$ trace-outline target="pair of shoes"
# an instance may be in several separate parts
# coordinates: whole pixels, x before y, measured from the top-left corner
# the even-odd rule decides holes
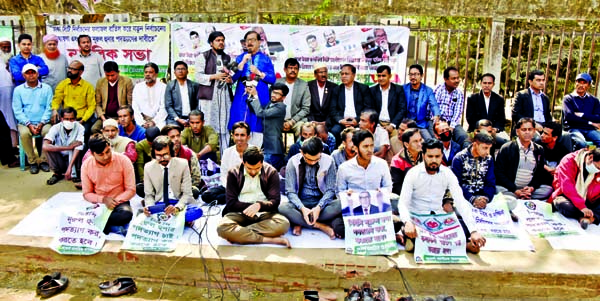
[[[39,168],[38,164],[31,164],[30,167],[30,173],[33,174],[38,174],[39,172]]]
[[[43,161],[40,165],[41,170],[45,172],[49,172],[50,171],[50,167],[48,163],[44,162]]]
[[[518,216],[512,211],[508,211],[510,212],[510,216],[513,222],[518,222],[519,220]]]
[[[582,218],[579,223],[580,223],[581,228],[584,230],[586,230],[588,227],[590,223],[590,220],[587,218]]]
[[[64,176],[62,175],[57,174],[53,174],[52,177],[47,180],[47,185],[53,185],[55,184],[64,178]]]
[[[115,297],[127,294],[133,294],[137,292],[137,287],[135,281],[130,277],[120,277],[115,280],[111,281],[105,281],[99,284],[99,287],[101,291],[102,295]]]
[[[60,279],[61,275],[61,273],[59,272],[54,272],[50,275],[45,275],[41,281],[39,282],[38,283],[36,287],[36,295],[40,295],[42,286],[43,286],[51,281],[51,280],[56,279]]]
[[[347,295],[344,300],[347,301],[357,301],[362,300],[361,292],[359,287],[357,285],[353,285],[346,291],[348,292]]]
[[[47,298],[52,296],[64,290],[68,285],[68,278],[63,276],[62,277],[58,276],[61,278],[57,279],[52,278],[47,282],[42,284],[39,289],[40,290],[40,294],[42,298]]]

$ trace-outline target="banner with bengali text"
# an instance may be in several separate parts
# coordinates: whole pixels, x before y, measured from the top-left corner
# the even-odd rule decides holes
[[[437,214],[421,214],[411,213],[411,218],[417,229],[417,237],[415,240],[414,258],[416,263],[432,263],[437,264],[460,263],[470,263],[466,253],[466,240],[465,235],[458,219],[455,213]]]
[[[541,237],[546,237],[572,235],[580,234],[580,230],[555,217],[554,213],[552,211],[552,205],[543,201],[533,200],[518,200],[520,203],[515,210],[515,212],[519,217],[520,222],[531,235],[535,235]]]
[[[159,78],[165,77],[169,61],[169,23],[103,23],[95,24],[57,25],[47,25],[47,34],[56,34],[60,40],[58,46],[61,52],[65,54],[70,61],[79,50],[77,39],[80,34],[90,35],[92,39],[92,51],[97,53],[106,61],[114,61],[119,64],[120,74],[135,79],[143,79],[143,66],[150,61],[159,65]]]
[[[56,235],[50,245],[50,248],[61,254],[68,255],[90,255],[98,253],[103,247],[106,236],[103,232],[105,226],[112,211],[107,209],[106,205],[98,204],[92,204],[82,200],[79,206],[62,213]]]
[[[340,66],[347,63],[352,64],[357,68],[356,80],[368,84],[374,83],[377,67],[384,64],[389,65],[392,71],[392,82],[403,83],[406,66],[409,35],[410,31],[408,27],[392,26],[308,26],[255,24],[231,24],[176,22],[171,24],[171,47],[172,63],[181,60],[188,64],[191,78],[194,78],[196,57],[209,49],[208,36],[213,30],[221,31],[225,37],[225,52],[234,58],[244,52],[245,43],[244,36],[250,29],[258,32],[262,36],[261,51],[270,55],[277,77],[284,77],[284,63],[287,58],[296,57],[300,64],[299,77],[308,80],[314,79],[313,66],[317,63],[326,63],[329,71],[329,80],[340,83],[339,72]]]
[[[153,214],[149,216],[141,214],[134,218],[130,225],[121,249],[141,251],[170,252],[176,248],[176,243],[181,237],[183,233],[185,220],[185,209],[176,215],[167,216],[164,212]]]

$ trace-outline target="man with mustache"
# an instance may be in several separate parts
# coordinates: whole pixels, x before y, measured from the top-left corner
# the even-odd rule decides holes
[[[95,94],[94,87],[88,82],[81,77],[84,72],[84,66],[80,61],[74,60],[69,65],[67,73],[67,78],[62,81],[57,85],[52,102],[52,120],[57,120],[59,107],[72,107],[77,111],[78,121],[85,129],[85,134],[84,143],[87,143],[91,133],[91,129],[95,121],[94,113],[96,108]]]
[[[6,144],[8,148],[2,150],[6,154],[7,162],[11,161],[11,154],[13,154],[13,149],[9,149],[11,144],[15,150],[18,146],[17,123],[12,108],[12,96],[14,85],[11,73],[9,67],[9,60],[12,56],[11,48],[11,40],[7,37],[0,37],[0,111],[4,117],[8,129],[9,137],[6,141],[12,140],[12,143]]]
[[[98,53],[92,52],[92,41],[90,35],[79,35],[78,38],[78,45],[80,50],[72,59],[80,61],[85,67],[86,72],[81,76],[95,88],[98,80],[104,77],[103,69],[104,61],[102,57]]]
[[[134,111],[134,118],[136,123],[146,129],[154,126],[161,128],[165,125],[167,114],[165,103],[165,97],[166,85],[157,79],[159,71],[159,66],[151,62],[144,65],[144,81],[136,84],[133,91],[132,102],[132,107]]]
[[[355,128],[350,127],[343,130],[340,135],[342,140],[340,147],[334,151],[331,155],[333,159],[335,164],[336,170],[340,167],[341,164],[355,157],[357,153],[356,152],[353,146],[352,138],[355,131]]]
[[[19,85],[24,83],[25,79],[21,72],[24,65],[28,64],[32,64],[38,67],[39,78],[45,77],[48,73],[48,67],[45,63],[42,58],[32,53],[32,49],[33,45],[32,43],[33,39],[31,35],[27,34],[21,34],[18,38],[18,44],[20,51],[17,55],[11,57],[9,61],[10,69],[15,85]]]
[[[300,134],[301,128],[303,123],[306,122],[308,114],[310,113],[311,100],[311,96],[306,82],[298,77],[300,69],[300,65],[297,59],[293,58],[288,58],[284,63],[285,78],[279,78],[276,82],[285,84],[289,88],[288,97],[283,101],[286,105],[286,114],[283,126],[283,132],[293,132],[296,139]]]
[[[448,189],[454,200],[454,204],[458,215],[462,216],[461,224],[468,243],[466,247],[469,252],[476,253],[484,246],[486,241],[484,237],[476,231],[475,221],[472,216],[472,207],[464,197],[457,179],[450,168],[442,165],[442,143],[436,139],[429,139],[423,143],[423,162],[408,171],[401,192],[398,204],[398,208],[401,220],[406,224],[397,237],[403,243],[408,252],[414,250],[414,240],[417,236],[417,230],[410,217],[410,213],[425,214],[439,214],[451,212],[455,209],[448,203],[442,203]]]
[[[52,89],[54,91],[59,82],[65,79],[67,70],[68,62],[66,56],[59,51],[58,46],[59,40],[57,36],[53,34],[48,34],[43,37],[44,51],[40,56],[44,61],[48,67],[49,71],[48,75],[44,79],[44,83],[49,85]]]
[[[328,71],[327,66],[323,63],[316,63],[313,68],[314,70],[314,75],[315,79],[308,82],[307,85],[311,94],[311,106],[309,115],[307,116],[307,120],[317,124],[326,125],[329,117],[330,105],[334,95],[333,94],[336,84],[328,80]],[[329,123],[328,128],[330,129],[332,125]],[[337,140],[339,138],[334,136]]]

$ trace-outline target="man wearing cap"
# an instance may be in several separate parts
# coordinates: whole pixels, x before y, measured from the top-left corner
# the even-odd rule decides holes
[[[276,80],[276,82],[285,84],[289,90],[289,96],[285,98],[284,102],[286,105],[286,114],[283,126],[283,132],[292,132],[296,138],[300,135],[302,124],[307,120],[306,118],[310,111],[310,104],[311,102],[310,93],[306,82],[298,77],[300,69],[300,64],[296,58],[288,58],[284,63],[285,78],[280,78]]]
[[[98,81],[100,79],[104,76],[103,71],[104,60],[99,54],[92,51],[92,40],[90,36],[85,34],[83,35],[79,35],[77,39],[80,52],[75,55],[72,59],[80,61],[85,67],[86,72],[81,76],[95,88]]]
[[[120,153],[124,155],[131,160],[132,164],[136,162],[138,157],[136,149],[136,142],[130,138],[119,136],[119,130],[117,121],[113,119],[106,119],[103,123],[102,134],[106,137],[110,144],[114,152]],[[84,161],[91,155],[91,151],[89,149],[84,156],[82,161]]]
[[[98,120],[93,124],[92,131],[95,133],[101,130],[104,122],[108,119],[118,120],[118,111],[121,106],[127,105],[131,106],[132,104],[133,83],[131,79],[125,76],[120,75],[119,67],[117,63],[113,61],[108,61],[104,63],[103,69],[106,76],[97,81],[95,92],[96,106],[96,113]]]
[[[54,91],[59,82],[65,79],[67,70],[68,62],[66,56],[60,52],[58,48],[58,44],[59,40],[57,36],[53,34],[48,34],[43,37],[44,51],[40,56],[44,61],[48,67],[49,71],[48,76],[44,78],[44,83],[48,84],[52,89]]]
[[[24,149],[30,165],[30,173],[37,174],[40,167],[45,172],[49,172],[50,168],[44,154],[37,155],[34,150],[32,141],[32,137],[38,135],[43,137],[47,134],[51,127],[50,122],[51,112],[52,90],[50,86],[44,83],[39,82],[38,77],[38,70],[36,66],[32,64],[27,64],[23,67],[22,74],[26,81],[25,83],[16,87],[13,96],[12,106],[15,116],[18,121],[18,128],[21,141],[21,145]]]
[[[307,83],[311,98],[311,103],[309,115],[307,116],[307,120],[319,124],[325,125],[329,116],[330,103],[333,98],[333,92],[336,86],[336,84],[328,80],[328,71],[327,66],[323,63],[316,63],[314,66],[314,74],[315,80],[312,80]]]
[[[15,149],[18,146],[17,123],[12,110],[12,96],[14,85],[11,73],[8,66],[9,59],[12,57],[11,46],[11,40],[7,37],[0,37],[0,111],[4,117],[5,120],[8,127],[8,131],[9,135],[12,140],[12,145]],[[7,144],[9,148],[1,150],[9,154],[13,154],[13,149],[10,149],[10,144]],[[8,155],[6,160],[11,160]]]
[[[28,34],[21,34],[18,38],[18,44],[20,51],[16,56],[12,57],[9,61],[10,69],[15,85],[19,85],[24,83],[25,79],[22,74],[22,69],[24,65],[29,63],[35,65],[38,69],[39,78],[47,76],[49,71],[48,67],[45,63],[42,58],[32,53],[32,36]]]
[[[88,82],[81,77],[84,71],[84,65],[80,62],[76,60],[70,63],[68,68],[67,77],[57,85],[52,102],[52,119],[55,120],[58,115],[58,109],[61,107],[73,107],[77,112],[78,120],[80,124],[84,126],[85,130],[85,135],[84,142],[88,140],[91,132],[91,128],[95,120],[94,113],[96,106],[94,87]]]
[[[575,91],[570,94],[564,96],[563,101],[563,106],[564,126],[566,130],[572,133],[579,148],[585,147],[585,141],[591,141],[596,147],[600,147],[600,132],[597,130],[600,129],[600,101],[596,98],[587,92],[592,82],[591,76],[587,73],[581,73],[576,78]]]

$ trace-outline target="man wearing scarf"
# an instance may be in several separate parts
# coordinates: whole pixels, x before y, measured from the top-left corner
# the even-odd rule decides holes
[[[47,185],[53,185],[64,178],[72,181],[76,183],[80,182],[79,176],[81,166],[80,153],[83,149],[84,137],[85,128],[77,120],[77,111],[71,107],[65,107],[62,111],[61,122],[52,126],[48,133],[44,138],[43,152],[47,159],[53,174],[51,178],[47,180]]]
[[[65,79],[67,75],[67,71],[68,63],[66,56],[59,51],[58,46],[59,41],[57,36],[53,34],[43,36],[44,52],[40,56],[48,67],[49,71],[48,76],[44,78],[44,83],[49,84],[54,92],[59,82]]]

